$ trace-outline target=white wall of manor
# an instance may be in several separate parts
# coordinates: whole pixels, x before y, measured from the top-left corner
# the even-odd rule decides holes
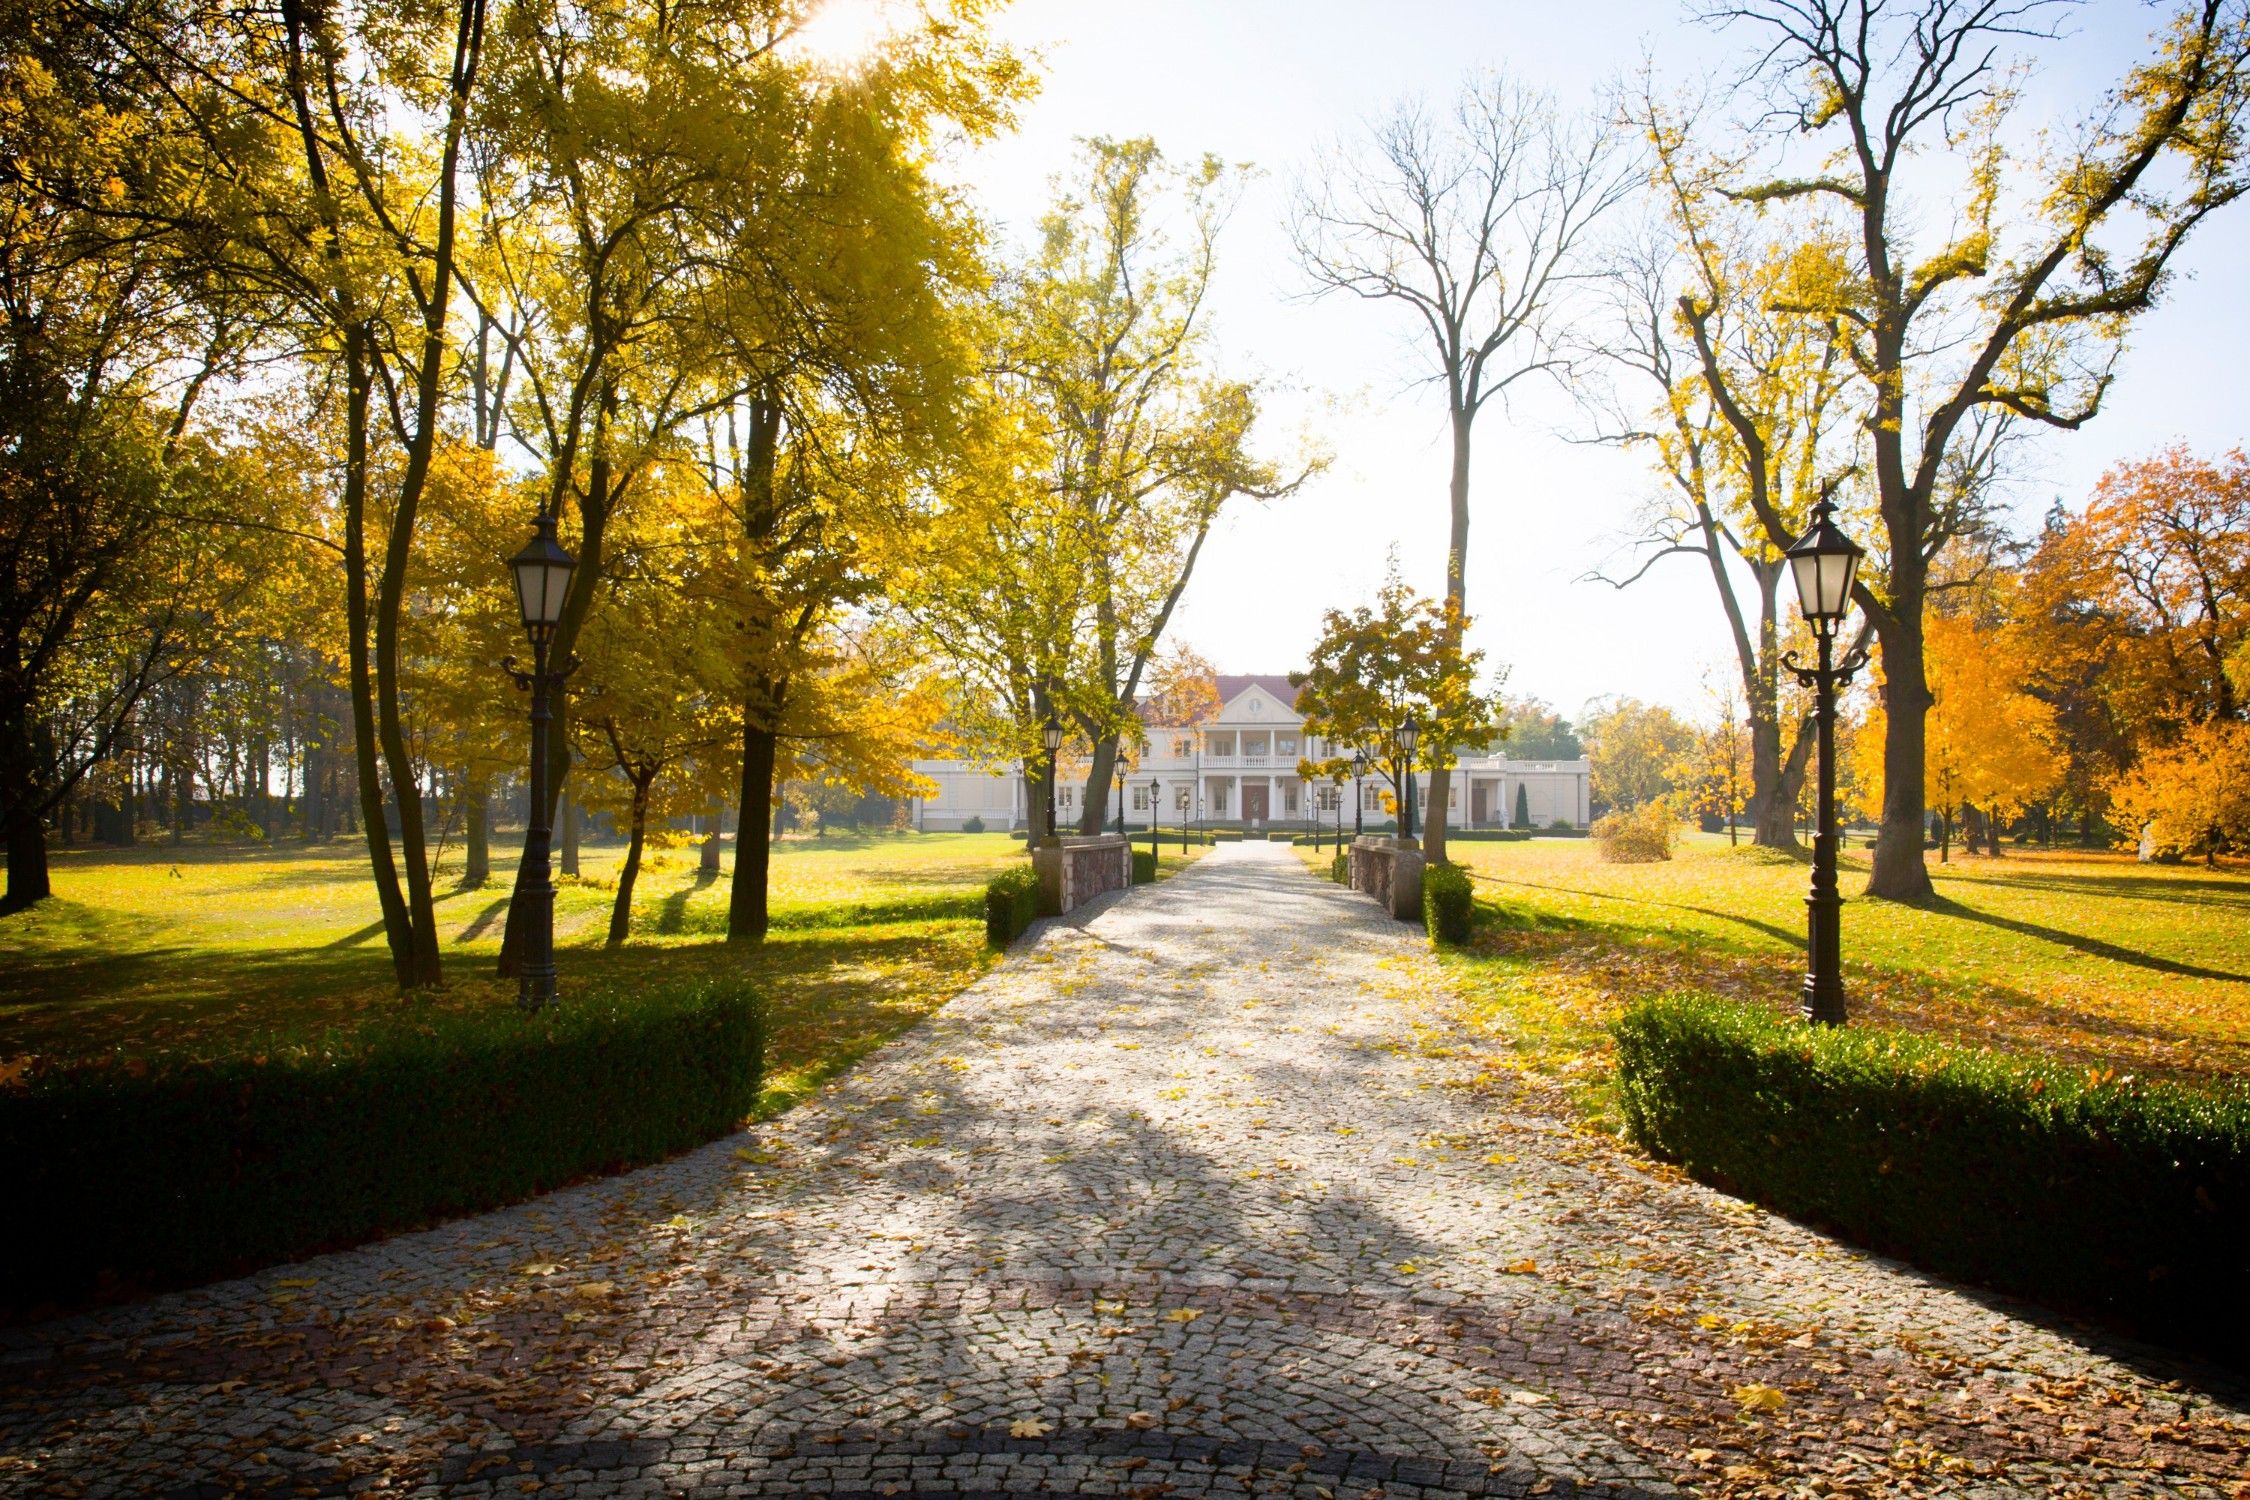
[[[1192,762],[1183,766],[1142,765],[1129,774],[1123,800],[1127,828],[1149,827],[1152,785],[1161,823],[1246,827],[1353,823],[1353,787],[1306,783],[1292,773],[1197,770]],[[1585,761],[1511,762],[1501,757],[1464,758],[1455,769],[1447,826],[1472,829],[1586,827],[1589,821],[1589,770]],[[1015,766],[994,770],[963,761],[917,760],[913,768],[936,784],[936,791],[911,803],[912,824],[927,831],[956,831],[974,821],[992,832],[1026,827],[1023,778]],[[1370,776],[1359,787],[1361,825],[1391,824],[1388,780]],[[1057,820],[1070,825],[1080,816],[1085,770],[1065,763],[1057,788]],[[1417,820],[1427,821],[1429,777],[1417,775]],[[1119,809],[1114,786],[1104,798],[1104,823],[1113,825]]]
[[[1194,726],[1150,726],[1140,763],[1128,774],[1122,798],[1115,787],[1103,789],[1104,823],[1115,824],[1121,805],[1127,827],[1149,827],[1153,800],[1158,821],[1248,828],[1353,822],[1353,787],[1309,783],[1296,775],[1299,761],[1329,757],[1331,747],[1301,731],[1301,719],[1274,688],[1253,680],[1227,700],[1215,716]],[[1446,825],[1470,829],[1586,827],[1590,809],[1590,769],[1586,760],[1514,761],[1504,756],[1476,754],[1458,758]],[[974,823],[995,831],[1027,826],[1026,788],[1020,765],[983,766],[966,760],[917,760],[913,768],[936,784],[935,792],[912,802],[913,825],[930,831],[957,830]],[[1057,821],[1067,826],[1079,820],[1087,766],[1064,761],[1056,784]],[[1371,774],[1356,789],[1361,824],[1392,822],[1383,802],[1389,782]],[[1417,775],[1417,822],[1426,820],[1428,776]]]

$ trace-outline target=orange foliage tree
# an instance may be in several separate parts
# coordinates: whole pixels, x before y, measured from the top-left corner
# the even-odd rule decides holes
[[[1934,617],[1927,622],[1925,669],[1934,700],[1929,711],[1924,796],[1938,817],[1941,860],[1949,859],[1955,825],[1964,827],[1966,848],[1999,855],[1998,826],[2057,785],[2062,763],[2055,747],[2055,709],[2026,690],[2029,677],[2019,635],[1963,615]],[[1878,692],[1852,744],[1867,753],[1880,753],[1884,702]]]

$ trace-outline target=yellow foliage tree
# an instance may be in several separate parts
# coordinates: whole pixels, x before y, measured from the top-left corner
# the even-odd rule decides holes
[[[2113,807],[2132,826],[2141,830],[2143,852],[2161,859],[2200,853],[2208,865],[2218,853],[2250,849],[2250,725],[2234,720],[2213,719],[2191,727],[2171,746],[2143,754],[2135,766],[2109,784]]]

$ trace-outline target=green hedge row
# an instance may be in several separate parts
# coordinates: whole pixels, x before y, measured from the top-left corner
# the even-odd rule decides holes
[[[993,948],[1004,948],[1022,934],[1039,914],[1039,890],[1036,871],[1028,863],[1003,871],[988,883],[985,896],[986,939]]]
[[[1864,1243],[1951,1276],[2116,1320],[2154,1337],[2238,1352],[2250,1329],[2250,1087],[2204,1092],[1970,1050],[1898,1032],[1850,1027],[1819,1030],[1704,997],[1667,996],[1638,1003],[1614,1024],[1625,1127],[1633,1140],[1695,1173],[1791,1214],[1830,1224]]]
[[[1433,942],[1457,945],[1468,943],[1471,934],[1473,895],[1471,876],[1463,867],[1449,863],[1426,866],[1422,878],[1422,897],[1425,925]]]
[[[728,1133],[755,1109],[765,1048],[761,1004],[744,984],[706,981],[632,994],[574,994],[535,1018],[509,1007],[387,1020],[259,1057],[107,1062],[43,1070],[0,1096],[0,1157],[9,1164],[12,1232],[0,1237],[0,1299],[20,1309],[209,1279],[534,1195],[587,1175],[655,1161]]]

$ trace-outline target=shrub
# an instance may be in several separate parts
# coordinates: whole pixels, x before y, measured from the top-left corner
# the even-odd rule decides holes
[[[1422,878],[1422,896],[1425,924],[1433,943],[1464,944],[1470,939],[1473,908],[1473,889],[1470,875],[1465,868],[1450,862],[1426,866]]]
[[[99,1060],[41,1071],[0,1096],[0,1150],[11,1164],[10,1207],[21,1230],[0,1239],[0,1296],[23,1305],[196,1282],[521,1199],[588,1175],[654,1161],[734,1130],[757,1105],[765,1034],[758,997],[739,981],[704,981],[625,993],[567,994],[562,1004],[530,1018],[509,1004],[470,1011],[421,1011],[251,1057]]]
[[[1334,854],[1331,864],[1330,874],[1333,881],[1339,884],[1348,884],[1350,879],[1349,870],[1349,850],[1339,850]]]
[[[995,948],[1004,948],[1023,932],[1039,914],[1039,887],[1036,870],[1028,863],[1005,870],[992,878],[986,887],[985,906],[986,934],[988,943]]]
[[[1652,801],[1633,809],[1607,814],[1593,825],[1592,836],[1598,843],[1602,859],[1608,862],[1641,863],[1671,859],[1675,827],[1670,811],[1661,801]]]
[[[1641,1002],[1614,1023],[1626,1131],[1647,1150],[1788,1213],[1826,1222],[1869,1245],[1949,1275],[2123,1321],[2156,1336],[2226,1348],[2250,1334],[2250,1089],[2205,1092],[1990,1054],[1889,1030],[1811,1028],[1707,998],[1675,996]]]
[[[1154,851],[1135,848],[1131,853],[1132,869],[1132,880],[1134,884],[1153,883],[1157,877],[1157,857]]]
[[[981,816],[973,815],[961,824],[961,831],[970,834],[979,834],[986,831],[986,826]]]

